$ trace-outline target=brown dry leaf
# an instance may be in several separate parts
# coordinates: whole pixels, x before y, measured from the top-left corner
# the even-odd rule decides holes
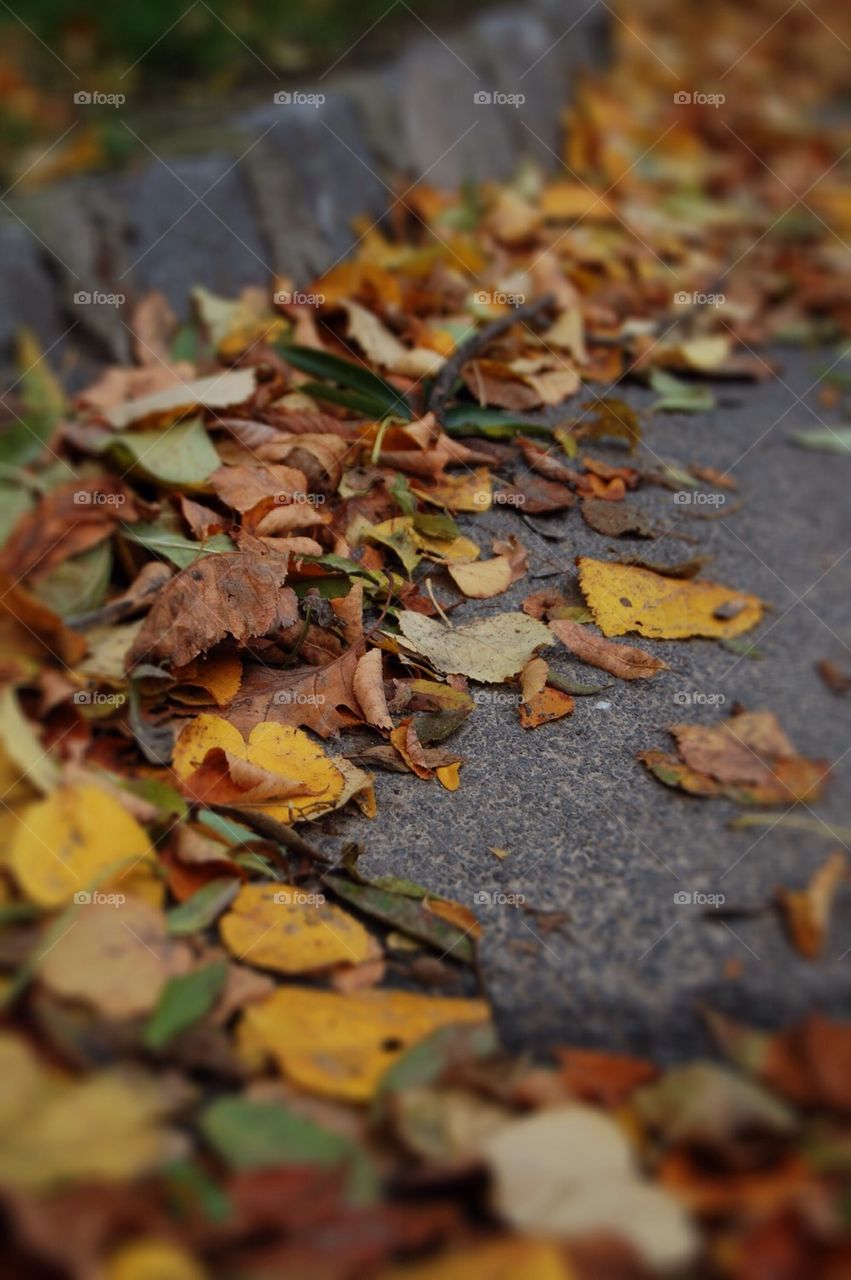
[[[554,688],[546,687],[530,699],[522,703],[519,708],[520,725],[525,729],[534,729],[545,724],[572,714],[575,708],[573,696]]]
[[[370,1101],[384,1073],[405,1050],[441,1026],[489,1022],[490,1013],[486,1001],[432,997],[400,991],[370,990],[344,994],[307,988],[281,987],[270,1000],[252,1005],[244,1014],[240,1028],[242,1047],[250,1064],[258,1064],[270,1055],[293,1083],[309,1092],[359,1102]]]
[[[35,508],[18,521],[0,555],[0,571],[10,574],[17,582],[31,574],[43,577],[70,557],[95,547],[112,535],[118,523],[138,521],[139,513],[132,493],[120,479],[106,475],[97,479],[75,480],[59,486],[43,497]]]
[[[366,929],[349,913],[327,902],[323,894],[312,893],[285,883],[244,885],[220,924],[222,940],[236,958],[251,965],[291,975],[318,971],[342,965],[363,965],[381,958],[381,949]]]
[[[370,650],[358,660],[353,679],[353,689],[367,722],[376,728],[386,730],[394,728],[388,709],[384,689],[383,677],[382,654],[380,649],[375,648]]]
[[[548,624],[550,629],[566,648],[583,662],[626,680],[652,678],[658,671],[669,669],[665,662],[636,647],[617,644],[593,634],[587,626],[564,619],[553,619]]]
[[[351,648],[324,666],[280,671],[253,666],[246,670],[241,689],[228,708],[228,719],[243,732],[249,732],[259,721],[272,721],[276,723],[309,728],[325,739],[337,735],[341,728],[363,721],[362,711],[352,685],[360,654],[358,648]]]
[[[433,1259],[400,1266],[393,1266],[380,1272],[375,1280],[575,1280],[576,1273],[558,1245],[546,1241],[503,1235],[495,1239],[458,1248],[453,1248]]]
[[[760,803],[814,801],[819,797],[829,773],[826,761],[810,760],[798,755],[771,712],[743,712],[713,726],[677,724],[670,727],[680,752],[679,757],[653,751],[642,753],[641,759],[660,781],[700,795],[727,795],[742,803]]]
[[[778,899],[792,943],[801,955],[809,959],[817,959],[824,950],[832,905],[838,888],[847,877],[848,863],[843,850],[835,850],[813,875],[804,889],[794,890],[783,887],[778,889]]]
[[[93,1007],[106,1018],[131,1018],[153,1010],[167,981],[176,974],[188,972],[191,966],[191,953],[186,945],[167,936],[165,918],[160,910],[138,899],[128,898],[126,902],[108,900],[121,894],[95,894],[91,903],[80,906],[74,921],[42,958],[38,971],[41,981],[56,994],[70,1000],[79,1000]]]
[[[178,327],[178,321],[165,294],[158,291],[150,291],[135,306],[130,327],[134,342],[134,352],[140,365],[160,368],[169,364],[171,352],[171,344]]]
[[[46,657],[56,656],[64,665],[73,666],[80,661],[86,651],[86,641],[83,636],[67,627],[61,618],[18,582],[17,576],[0,572],[0,676],[5,679],[19,680],[33,676]]]
[[[294,623],[298,615],[296,598],[291,589],[283,585],[287,574],[287,558],[272,554],[264,555],[248,550],[203,556],[176,575],[162,591],[150,611],[129,655],[130,665],[146,662],[182,667],[229,635],[240,642],[263,636]]]
[[[659,536],[659,530],[650,518],[641,511],[626,502],[613,502],[593,497],[587,497],[582,500],[581,509],[585,522],[598,533],[608,537],[616,537],[631,535],[643,538],[655,538]]]
[[[733,638],[751,629],[761,618],[764,606],[758,598],[712,582],[671,579],[642,568],[580,557],[578,561],[580,586],[597,624],[606,637],[617,636],[632,631],[651,638],[678,639],[699,636],[713,638]]]
[[[226,505],[243,514],[249,512],[260,504],[269,501],[291,500],[296,496],[305,497],[307,490],[307,478],[303,472],[293,467],[278,465],[235,465],[221,467],[210,476],[209,482],[215,493]]]

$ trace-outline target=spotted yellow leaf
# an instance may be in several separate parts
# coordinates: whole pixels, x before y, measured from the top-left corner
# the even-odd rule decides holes
[[[583,557],[578,560],[580,585],[596,623],[606,637],[618,636],[634,631],[643,636],[660,639],[676,639],[692,637],[731,638],[738,636],[754,627],[762,617],[763,606],[758,597],[710,581],[673,579],[643,568]]]
[[[220,923],[221,938],[233,955],[251,965],[287,974],[307,973],[342,964],[361,964],[380,957],[380,949],[371,935],[353,916],[317,895],[287,884],[245,884]]]

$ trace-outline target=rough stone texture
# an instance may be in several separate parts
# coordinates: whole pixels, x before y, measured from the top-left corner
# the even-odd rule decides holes
[[[123,360],[129,357],[128,336],[120,322],[118,308],[112,304],[92,302],[90,295],[101,294],[108,296],[121,292],[119,278],[124,266],[121,203],[116,198],[116,181],[114,177],[88,176],[72,180],[55,189],[11,200],[17,215],[32,232],[35,242],[42,250],[57,281],[58,295],[68,322],[76,321],[82,331],[114,359]],[[40,324],[36,330],[43,344],[47,335]]]
[[[53,346],[62,336],[64,328],[56,282],[48,270],[39,251],[39,246],[27,229],[17,223],[0,226],[0,350],[7,351],[11,349],[16,331],[23,326],[39,333],[40,339],[45,346]]]
[[[703,576],[759,594],[773,608],[752,635],[764,659],[739,659],[715,641],[635,642],[666,659],[672,669],[649,682],[615,682],[598,697],[579,697],[573,718],[528,733],[520,728],[502,690],[482,690],[480,706],[450,745],[467,757],[458,793],[399,775],[378,774],[379,817],[372,823],[356,816],[333,822],[338,838],[365,842],[364,872],[413,877],[472,906],[484,923],[483,972],[506,1038],[517,1045],[544,1047],[566,1041],[646,1051],[672,1058],[709,1048],[696,1008],[701,1001],[761,1024],[777,1025],[819,1006],[847,1016],[851,1002],[851,890],[840,892],[825,961],[810,963],[793,952],[771,903],[777,884],[801,885],[840,840],[784,829],[729,832],[726,822],[742,811],[727,801],[694,799],[663,787],[635,759],[640,750],[671,745],[665,727],[679,719],[711,724],[738,703],[775,710],[799,751],[837,763],[825,797],[814,809],[827,823],[849,823],[848,701],[828,692],[812,665],[823,656],[851,666],[851,514],[847,503],[849,460],[803,451],[787,443],[792,429],[818,425],[815,396],[794,407],[826,361],[816,354],[784,356],[783,382],[717,389],[722,405],[715,414],[657,416],[646,431],[648,465],[655,457],[731,468],[740,485],[721,520],[688,519],[668,491],[650,488],[636,496],[649,511],[700,540],[699,549],[667,536],[652,554],[672,562],[699,550],[715,557]],[[548,520],[559,541],[537,538],[512,511],[495,510],[466,527],[486,547],[495,532],[515,532],[533,553],[532,574],[545,575],[491,601],[464,603],[452,616],[459,620],[517,607],[529,591],[551,585],[576,593],[574,555],[647,552],[648,542],[606,539],[586,527],[577,509]],[[760,914],[725,917],[674,903],[680,890],[725,893],[726,907]],[[480,899],[498,892],[525,895],[529,909],[569,913],[569,921],[551,932],[518,907]],[[554,668],[587,684],[604,684],[609,677],[552,649]],[[682,695],[724,695],[725,706],[679,704]],[[653,397],[637,388],[626,397],[644,405]],[[510,850],[505,862],[494,858],[489,845]]]
[[[321,105],[273,104],[248,115],[241,122],[243,128],[261,139],[244,160],[250,171],[255,198],[263,205],[264,223],[272,240],[276,268],[301,278],[320,270],[349,252],[357,239],[351,221],[360,214],[377,218],[392,200],[392,190],[378,173],[380,163],[369,147],[357,103],[347,95],[329,92]]]
[[[181,315],[194,282],[230,294],[246,283],[268,283],[271,273],[285,274],[301,285],[343,257],[356,244],[355,217],[381,218],[403,187],[421,180],[445,186],[511,174],[528,154],[547,169],[558,164],[558,111],[570,94],[576,68],[601,61],[605,6],[580,0],[536,0],[520,12],[514,5],[481,14],[454,31],[421,31],[389,65],[353,71],[363,53],[349,52],[305,90],[326,95],[323,106],[264,104],[252,110],[210,125],[207,154],[171,155],[186,144],[166,138],[153,144],[161,158],[151,163],[143,153],[129,173],[91,175],[64,182],[49,190],[9,197],[16,215],[33,233],[25,256],[41,278],[55,279],[58,302],[36,303],[44,284],[32,290],[34,328],[45,347],[54,340],[58,304],[60,324],[72,330],[67,345],[74,358],[127,360],[130,342],[120,306],[77,301],[77,294],[125,294],[128,301],[151,288],[161,288]],[[476,102],[476,94],[523,93],[522,111],[504,102]],[[8,328],[0,331],[0,358],[10,357]],[[10,221],[5,243],[14,245],[19,223]]]
[[[165,293],[176,312],[185,315],[190,290],[201,281],[210,290],[232,296],[247,282],[269,283],[272,273],[269,250],[260,232],[236,158],[224,153],[186,160],[150,162],[143,171],[130,177],[124,192],[126,207],[127,264],[121,282],[139,294],[156,289]]]

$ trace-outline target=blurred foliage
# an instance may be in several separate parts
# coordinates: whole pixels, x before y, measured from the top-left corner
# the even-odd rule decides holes
[[[397,0],[200,0],[184,5],[182,0],[136,0],[108,5],[100,0],[29,0],[24,19],[3,5],[0,10],[0,173],[5,180],[32,185],[82,170],[120,163],[135,147],[115,108],[86,108],[83,119],[74,102],[74,92],[84,88],[125,95],[130,113],[144,112],[148,92],[168,89],[168,101],[213,105],[228,94],[255,93],[322,73],[340,59],[344,66],[388,55],[408,33],[425,34],[421,20]],[[418,0],[417,13],[430,24],[457,20],[459,12],[454,0]],[[61,146],[53,145],[76,120],[77,126]],[[466,12],[487,0],[468,0]]]

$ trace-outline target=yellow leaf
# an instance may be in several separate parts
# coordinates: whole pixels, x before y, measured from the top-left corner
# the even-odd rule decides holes
[[[77,892],[113,887],[119,893],[140,897],[158,906],[163,898],[162,882],[155,875],[156,856],[142,827],[117,800],[95,785],[61,787],[50,796],[23,808],[17,817],[10,852],[11,868],[24,895],[42,907],[53,908],[69,903]]]
[[[452,511],[478,513],[485,513],[492,506],[492,477],[487,467],[477,467],[475,471],[460,475],[445,475],[427,490],[411,485],[412,492],[432,505],[443,507]]]
[[[481,553],[479,547],[473,540],[462,535],[450,540],[444,540],[425,535],[415,529],[414,537],[418,549],[445,563],[468,563],[477,559]]]
[[[580,585],[596,623],[606,637],[619,636],[634,630],[647,638],[676,639],[697,636],[713,638],[733,638],[749,630],[760,620],[763,610],[762,602],[757,597],[708,581],[673,579],[636,566],[629,566],[582,557],[578,559]]]
[[[106,1017],[132,1017],[152,1011],[169,977],[190,968],[191,958],[187,947],[167,936],[163,912],[145,902],[131,899],[121,903],[121,894],[94,894],[92,903],[81,904],[71,925],[47,951],[40,963],[39,975],[44,984],[60,996],[83,1001],[93,1006]]]
[[[270,1054],[285,1074],[297,1085],[311,1092],[362,1102],[370,1101],[383,1075],[402,1052],[441,1026],[488,1021],[488,1004],[482,1000],[432,997],[400,991],[362,990],[345,995],[306,988],[280,988],[269,1000],[250,1006],[245,1012],[240,1029],[243,1049],[253,1064]]]
[[[437,767],[435,771],[436,776],[441,785],[447,790],[453,792],[459,789],[460,785],[460,762]]]
[[[199,704],[214,702],[220,706],[225,706],[237,693],[241,684],[243,671],[241,660],[235,653],[221,652],[211,655],[199,656],[184,667],[172,671],[179,686],[172,691],[170,696],[184,703]]]
[[[448,572],[462,593],[469,598],[478,599],[490,598],[506,591],[512,582],[512,566],[508,556],[499,556],[471,564],[455,564],[449,566]]]
[[[239,731],[229,722],[215,715],[201,714],[183,730],[174,748],[173,769],[183,783],[192,783],[193,796],[198,791],[198,799],[208,796],[207,803],[248,809],[285,823],[290,823],[306,816],[335,808],[344,790],[344,775],[302,729],[270,722],[255,725],[246,743]],[[215,777],[208,757],[211,752],[223,753],[227,774]]]
[[[79,1082],[44,1067],[23,1039],[10,1033],[0,1034],[0,1068],[4,1083],[4,1104],[0,1113],[0,1182],[28,1190],[45,1189],[68,1180],[115,1182],[130,1180],[184,1154],[186,1143],[179,1135],[159,1127],[160,1118],[183,1098],[171,1095],[171,1087],[139,1072],[97,1071]]]
[[[576,1274],[557,1245],[548,1242],[504,1236],[497,1239],[444,1254],[432,1260],[402,1267],[393,1267],[380,1273],[377,1280],[468,1280],[472,1277],[476,1280],[575,1280]]]
[[[338,907],[327,903],[322,894],[311,894],[293,885],[275,884],[245,884],[220,923],[221,938],[234,956],[252,965],[287,974],[307,973],[341,964],[361,964],[380,957],[380,948],[365,928],[352,916]]]
[[[207,1280],[209,1273],[192,1256],[176,1245],[164,1240],[147,1239],[134,1241],[123,1246],[108,1260],[103,1280]]]

